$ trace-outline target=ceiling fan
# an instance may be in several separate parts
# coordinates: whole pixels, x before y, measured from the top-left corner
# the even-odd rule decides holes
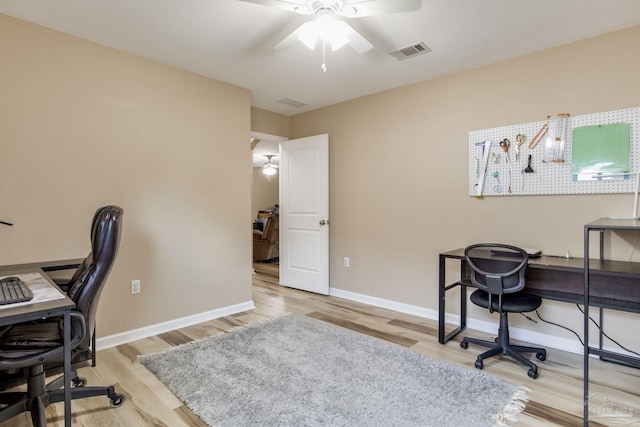
[[[289,46],[298,39],[310,49],[314,49],[318,40],[323,42],[323,53],[328,43],[334,51],[347,44],[358,53],[363,53],[373,48],[373,45],[347,23],[337,17],[355,18],[394,13],[417,11],[421,6],[421,0],[239,0],[241,1],[279,8],[301,14],[314,16],[313,20],[305,23],[276,45],[274,49],[281,49]],[[327,70],[323,60],[323,70]]]
[[[263,167],[262,172],[268,177],[269,181],[271,177],[277,173],[277,170],[279,166],[275,164],[273,164],[271,160],[276,155],[266,155],[264,156],[268,159],[267,163],[263,165]]]

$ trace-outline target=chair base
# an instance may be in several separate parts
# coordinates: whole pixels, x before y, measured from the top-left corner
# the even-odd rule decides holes
[[[546,350],[543,348],[515,345],[510,344],[507,313],[500,313],[500,324],[498,336],[495,341],[488,341],[466,337],[461,341],[460,346],[464,349],[468,348],[468,344],[470,343],[490,348],[478,356],[475,363],[475,367],[479,369],[483,369],[483,361],[488,358],[499,355],[509,356],[523,364],[529,366],[528,376],[534,379],[538,377],[537,365],[522,354],[525,353],[536,353],[536,358],[542,361],[546,360]]]
[[[45,373],[41,365],[30,368],[28,376],[26,392],[0,392],[0,404],[5,405],[0,411],[0,422],[6,421],[24,412],[30,412],[34,427],[46,427],[46,420],[45,407],[51,404],[64,401],[64,382],[61,376],[45,386]],[[108,396],[112,407],[120,407],[124,401],[124,395],[115,392],[114,386],[96,387],[83,387],[87,380],[77,376],[76,371],[72,371],[71,376],[73,378],[72,383],[77,387],[70,390],[72,400],[96,396]]]

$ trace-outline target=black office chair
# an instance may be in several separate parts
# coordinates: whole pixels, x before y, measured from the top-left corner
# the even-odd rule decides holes
[[[63,378],[58,378],[46,386],[45,381],[45,365],[63,365],[63,340],[60,319],[47,319],[40,322],[32,322],[13,325],[0,336],[0,369],[5,370],[27,368],[27,392],[0,392],[0,404],[7,405],[0,410],[0,422],[5,421],[23,412],[30,411],[33,425],[37,427],[46,427],[45,407],[50,404],[64,401]],[[95,326],[95,318],[100,295],[114,262],[120,241],[122,209],[115,206],[105,206],[96,212],[92,229],[92,251],[83,264],[83,270],[70,285],[68,296],[76,303],[76,307],[71,313],[71,336],[72,358],[79,352],[87,351],[90,347]],[[124,396],[115,392],[114,387],[85,387],[86,380],[77,376],[74,369],[71,376],[76,387],[70,390],[72,399],[106,395],[110,400],[111,406],[117,407],[123,404]]]
[[[61,264],[52,264],[42,268],[63,292],[68,293],[71,287],[85,272],[93,263],[93,251],[91,251],[83,261],[77,264],[68,264],[66,261]],[[74,353],[72,363],[77,363],[91,359],[91,365],[96,367],[96,344],[95,323],[94,321],[91,336],[91,347],[83,346],[83,349],[79,349]],[[92,220],[90,234],[92,241],[97,226],[102,218],[102,212],[106,207],[96,211]],[[47,364],[44,368],[50,369],[53,365]]]
[[[473,285],[479,289],[472,293],[470,299],[474,304],[500,314],[500,320],[498,336],[495,341],[487,341],[465,337],[459,345],[464,349],[468,348],[469,343],[477,344],[490,349],[479,355],[475,363],[475,368],[483,369],[483,360],[498,355],[507,355],[530,367],[528,371],[528,376],[534,379],[538,377],[537,365],[521,354],[524,353],[536,353],[536,357],[543,362],[546,358],[546,349],[510,344],[508,321],[508,313],[518,313],[534,311],[541,305],[541,297],[520,291],[525,287],[525,272],[528,262],[528,254],[523,249],[509,245],[490,243],[482,243],[469,246],[465,249],[465,258],[470,270],[470,278]]]

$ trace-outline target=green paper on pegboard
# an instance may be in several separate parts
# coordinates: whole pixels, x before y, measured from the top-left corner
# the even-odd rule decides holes
[[[630,123],[616,123],[612,124],[585,126],[572,129],[572,175],[586,174],[630,172]]]

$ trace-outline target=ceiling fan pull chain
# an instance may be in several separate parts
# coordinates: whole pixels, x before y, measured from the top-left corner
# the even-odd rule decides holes
[[[326,41],[323,37],[322,39],[322,68],[323,72],[326,72],[327,69],[326,64]]]

